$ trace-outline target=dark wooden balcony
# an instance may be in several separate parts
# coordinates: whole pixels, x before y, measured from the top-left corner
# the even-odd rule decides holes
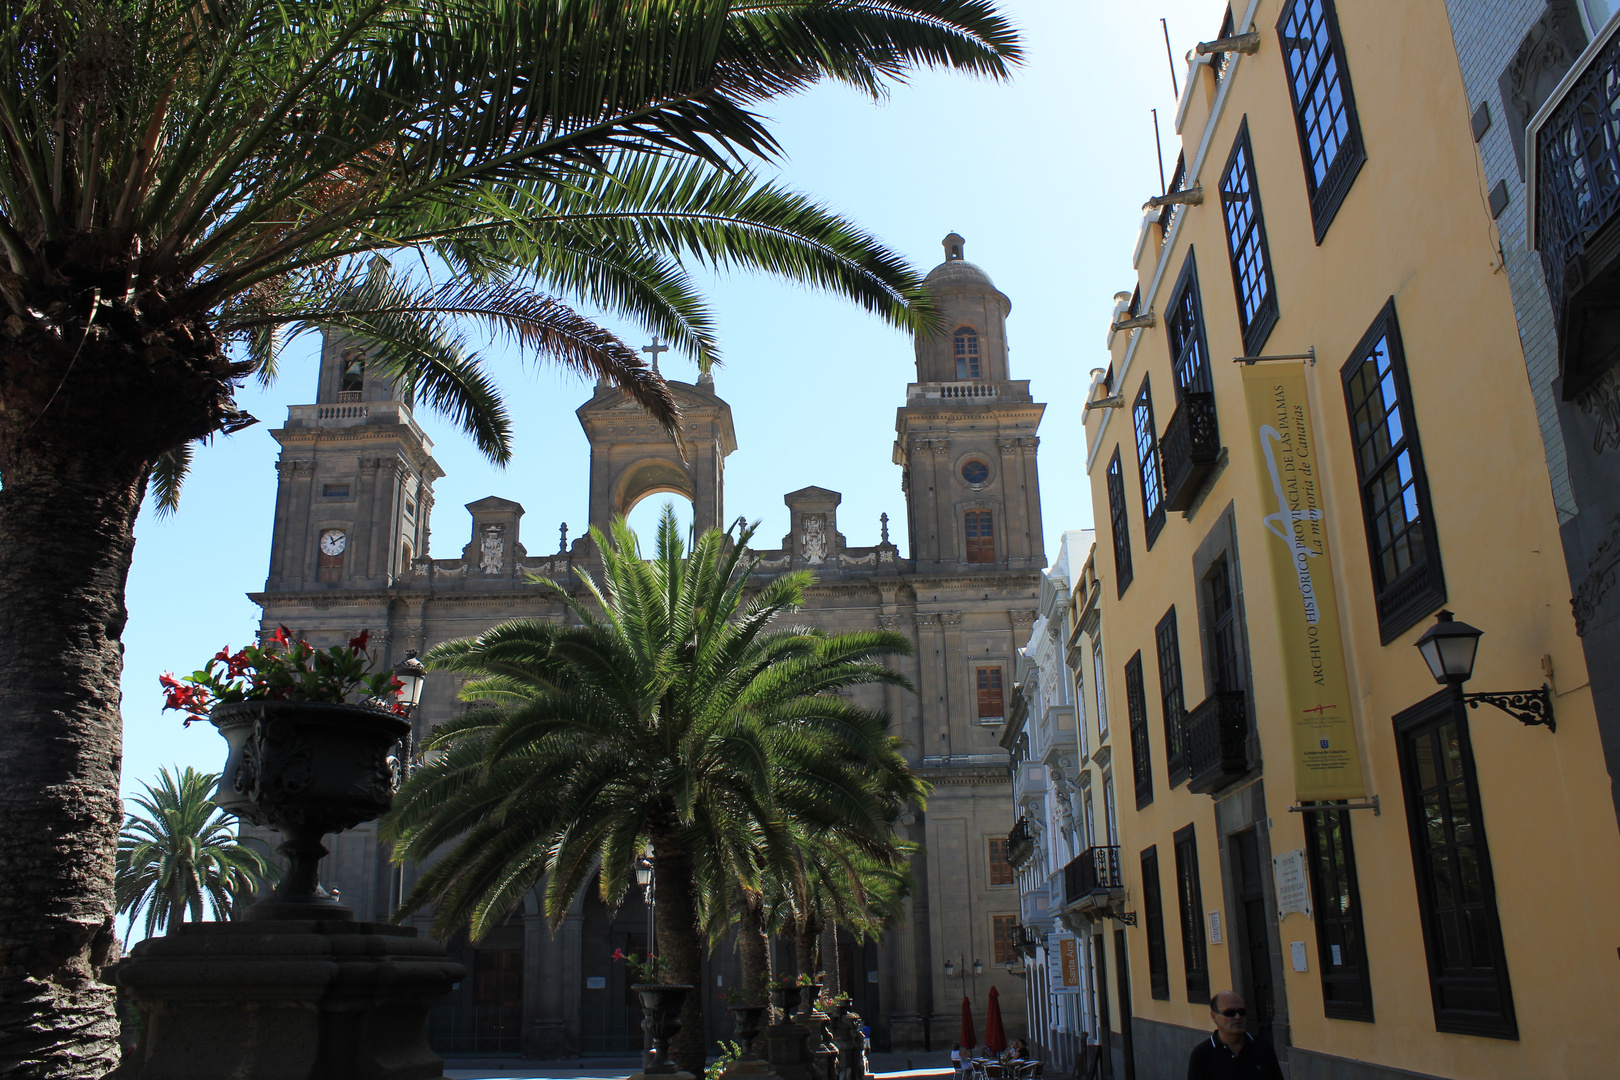
[[[1033,837],[1026,817],[1020,817],[1007,835],[1006,861],[1015,867],[1020,867],[1033,855],[1034,849]]]
[[[1195,793],[1212,794],[1223,789],[1247,773],[1250,767],[1247,745],[1248,740],[1247,695],[1243,690],[1214,693],[1186,715],[1189,773],[1188,788]]]
[[[1064,907],[1090,904],[1097,907],[1100,899],[1105,907],[1107,898],[1117,891],[1123,897],[1123,884],[1118,846],[1094,846],[1082,852],[1064,867]]]
[[[1216,464],[1221,448],[1214,393],[1190,391],[1184,393],[1163,434],[1160,445],[1166,492],[1165,509],[1182,512],[1192,505],[1205,480]]]
[[[1608,367],[1620,342],[1620,138],[1620,35],[1614,35],[1592,55],[1561,96],[1542,107],[1542,122],[1529,133],[1531,153],[1532,244],[1539,250],[1548,291],[1556,317],[1562,394],[1567,401],[1577,398]]]

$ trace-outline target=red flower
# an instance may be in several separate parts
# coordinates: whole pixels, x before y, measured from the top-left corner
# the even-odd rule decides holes
[[[621,949],[616,949],[612,955],[611,959],[615,961],[626,959],[625,955]]]
[[[369,629],[364,629],[357,637],[350,639],[349,644],[350,648],[357,651],[365,651],[369,638]]]
[[[291,638],[290,632],[286,626],[280,625],[271,637],[269,641],[273,644],[287,644]]]

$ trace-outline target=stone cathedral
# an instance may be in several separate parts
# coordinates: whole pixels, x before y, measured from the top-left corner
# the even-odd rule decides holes
[[[903,549],[883,530],[874,544],[851,544],[840,530],[838,491],[814,486],[785,495],[792,527],[778,550],[758,551],[760,577],[804,567],[818,576],[802,617],[833,631],[883,626],[909,634],[916,654],[901,661],[917,692],[860,688],[890,713],[920,775],[935,787],[925,811],[905,816],[901,830],[922,846],[905,920],[877,943],[840,942],[829,972],[871,1024],[874,1049],[947,1048],[956,1036],[963,994],[972,995],[981,1032],[988,988],[998,986],[1011,1038],[1023,1033],[1024,981],[1004,964],[1017,954],[1019,895],[1004,854],[1012,807],[1007,757],[996,741],[1019,643],[1028,640],[1044,557],[1037,465],[1038,429],[1044,408],[1009,370],[1005,323],[1011,305],[983,270],[963,259],[963,238],[953,233],[945,239],[945,260],[926,277],[947,319],[943,333],[915,344],[916,374],[897,410],[893,462],[900,466],[910,529]],[[494,495],[466,505],[470,519],[436,521],[462,542],[455,557],[433,557],[434,484],[442,475],[429,442],[389,383],[368,375],[360,350],[331,335],[323,347],[316,403],[291,407],[285,426],[273,433],[282,448],[269,575],[258,602],[266,629],[283,623],[321,647],[369,630],[384,663],[513,618],[561,619],[562,609],[528,574],[567,581],[591,560],[591,544],[524,537],[525,507]],[[587,888],[552,934],[534,896],[484,941],[449,943],[470,973],[432,1017],[435,1047],[446,1056],[491,1053],[549,1058],[640,1050],[640,1017],[613,951],[645,948],[647,913],[636,892],[611,911]],[[674,492],[692,501],[696,529],[725,525],[724,463],[736,447],[730,409],[706,373],[693,384],[670,382],[683,411],[685,460],[666,433],[615,389],[602,383],[576,412],[589,446],[589,523],[602,527],[649,495]],[[322,880],[362,919],[384,920],[417,871],[392,867],[371,824],[329,840]],[[457,678],[431,677],[415,721],[419,735],[456,712]],[[738,970],[732,949],[722,946],[709,960],[705,992],[731,984]],[[729,1017],[711,1008],[710,1039],[731,1037]]]

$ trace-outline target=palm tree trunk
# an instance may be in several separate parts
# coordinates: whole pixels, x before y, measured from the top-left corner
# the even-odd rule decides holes
[[[745,896],[742,903],[738,942],[740,964],[742,971],[744,1001],[750,1003],[766,1003],[770,977],[769,968],[769,944],[766,932],[762,899],[755,894]]]
[[[668,836],[653,834],[652,838],[656,871],[656,905],[655,918],[659,952],[669,983],[693,985],[694,989],[687,996],[680,1015],[682,1027],[670,1045],[670,1057],[680,1070],[702,1077],[706,1056],[703,1001],[705,988],[702,983],[702,935],[695,898],[694,873],[690,854],[682,844]]]
[[[0,994],[0,1073],[41,1078],[102,1077],[117,1061],[113,989],[98,983],[98,974],[116,952],[113,887],[116,840],[123,816],[118,788],[121,763],[120,687],[125,586],[134,543],[132,527],[144,493],[146,468],[126,446],[108,446],[121,435],[93,428],[66,431],[35,413],[33,431],[0,422],[0,741]],[[143,417],[124,415],[126,426],[140,428]]]

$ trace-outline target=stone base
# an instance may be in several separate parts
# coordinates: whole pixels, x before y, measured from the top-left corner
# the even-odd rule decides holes
[[[897,1014],[890,1015],[888,1027],[890,1052],[919,1052],[925,1050],[924,1026],[920,1017],[915,1014]]]
[[[181,923],[165,936],[141,942],[116,969],[115,977],[128,1002],[146,1016],[141,1042],[108,1080],[439,1080],[443,1077],[443,1061],[427,1046],[427,1010],[466,974],[464,966],[449,961],[441,945],[405,927],[344,921]]]
[[[735,1061],[719,1074],[718,1080],[783,1080],[768,1062],[759,1060],[753,1061]]]

